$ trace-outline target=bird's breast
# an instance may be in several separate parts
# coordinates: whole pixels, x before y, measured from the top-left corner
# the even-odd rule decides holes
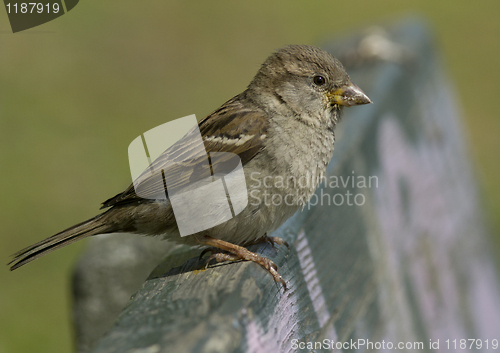
[[[332,156],[334,145],[334,135],[332,130],[327,128],[312,128],[292,118],[284,118],[276,123],[271,124],[263,155],[260,159],[262,164],[261,168],[267,172],[267,185],[273,184],[274,192],[281,192],[294,198],[302,206],[308,202],[324,175],[328,164]]]

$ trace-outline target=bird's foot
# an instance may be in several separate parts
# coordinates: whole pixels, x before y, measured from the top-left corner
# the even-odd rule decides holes
[[[255,253],[254,253],[243,247],[218,239],[206,236],[199,240],[204,244],[227,252],[229,253],[218,252],[213,254],[208,258],[206,267],[208,267],[209,262],[214,259],[218,262],[243,260],[252,261],[264,267],[273,277],[275,281],[281,283],[285,291],[287,288],[285,282],[279,273],[277,265],[272,261]],[[280,241],[272,240],[279,245],[287,243],[280,238],[276,238]],[[205,250],[202,254],[206,253],[206,251],[215,251],[211,248]],[[267,241],[266,239],[261,241]]]
[[[242,260],[241,258],[233,254],[229,254],[221,252],[216,252],[218,253],[214,253],[209,257],[207,258],[205,268],[206,270],[213,259],[215,259],[217,263],[228,261],[235,261]]]

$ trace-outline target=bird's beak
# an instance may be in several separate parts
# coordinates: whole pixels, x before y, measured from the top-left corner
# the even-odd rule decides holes
[[[369,98],[359,87],[352,83],[348,84],[328,93],[328,97],[331,103],[349,107],[354,105],[358,105],[367,104],[372,102]]]

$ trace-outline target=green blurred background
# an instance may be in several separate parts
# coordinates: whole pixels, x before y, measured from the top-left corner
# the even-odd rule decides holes
[[[300,1],[205,2],[199,1],[97,2],[83,1],[68,14],[41,26],[15,34],[11,33],[5,10],[0,15],[0,163],[1,167],[0,212],[2,222],[0,260],[6,263],[13,252],[95,214],[101,201],[121,191],[130,183],[127,150],[128,144],[140,134],[171,119],[195,113],[199,119],[245,88],[263,60],[276,48],[292,43],[315,44],[345,35],[371,24],[385,24],[408,15],[421,15],[432,25],[445,70],[456,86],[459,101],[463,109],[465,127],[483,193],[487,213],[497,235],[500,228],[500,166],[498,154],[500,130],[498,95],[500,88],[499,52],[500,24],[500,4],[497,0],[483,1],[388,0],[335,2],[315,0],[310,2]],[[11,274],[5,265],[0,271],[0,352],[67,352],[72,350],[69,278],[74,262],[86,243],[81,242],[41,259]]]

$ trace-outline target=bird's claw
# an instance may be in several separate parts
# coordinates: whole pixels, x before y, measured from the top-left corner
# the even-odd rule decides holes
[[[199,256],[199,258],[197,259],[201,260],[206,253],[210,252],[212,257],[214,253],[221,251],[221,250],[214,247],[210,247],[205,249],[204,249]]]
[[[205,269],[208,268],[210,261],[214,259],[218,262],[243,260],[255,262],[265,268],[272,276],[275,281],[281,283],[285,291],[287,290],[286,284],[282,277],[278,272],[278,266],[272,261],[268,259],[250,251],[244,247],[229,243],[222,240],[205,236],[202,242],[206,245],[213,246],[214,248],[229,252],[230,253],[222,252],[213,253],[207,260],[205,267]],[[285,241],[277,237],[264,237],[259,239],[261,241],[271,241],[277,244],[289,245]],[[212,251],[212,247],[205,250],[202,254],[206,253],[208,251]]]

